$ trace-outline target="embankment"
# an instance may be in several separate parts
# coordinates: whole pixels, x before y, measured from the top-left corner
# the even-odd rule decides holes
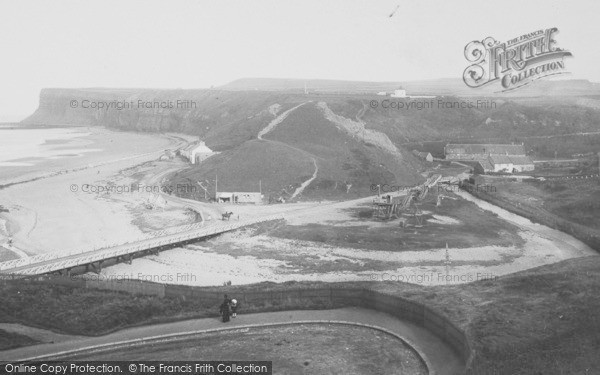
[[[478,189],[472,185],[466,184],[467,186],[463,185],[464,190],[475,197],[506,210],[517,215],[524,217],[535,223],[541,224],[568,234],[583,242],[598,252],[600,252],[600,231],[569,221],[545,211],[522,205],[517,206],[509,201],[500,198],[491,193]]]

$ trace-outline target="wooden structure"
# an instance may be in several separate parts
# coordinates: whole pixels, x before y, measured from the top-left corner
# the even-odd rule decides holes
[[[412,215],[415,221],[415,226],[422,226],[422,212],[420,206],[421,202],[425,199],[430,189],[438,183],[442,179],[442,175],[433,175],[426,180],[423,184],[415,187],[410,190],[404,195],[393,196],[391,195],[379,196],[373,199],[374,213],[374,218],[382,220],[388,220],[397,218],[401,218],[402,213],[407,211],[412,208]],[[406,218],[400,221],[400,226],[405,227],[407,223]]]

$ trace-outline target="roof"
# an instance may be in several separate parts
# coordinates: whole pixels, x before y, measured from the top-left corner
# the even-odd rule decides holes
[[[461,163],[463,163],[467,165],[475,167],[477,163],[478,164],[482,167],[484,171],[489,171],[494,170],[494,168],[490,161],[486,158],[474,158],[471,160],[461,160]]]
[[[487,159],[481,159],[477,161],[479,162],[479,163],[485,171],[492,170],[494,169],[494,167],[491,162]]]
[[[514,155],[525,155],[524,145],[502,144],[447,144],[445,148],[445,153],[470,154],[491,154]]]
[[[428,152],[423,152],[415,150],[413,150],[413,154],[419,157],[424,158],[425,158],[431,154]]]
[[[206,146],[204,142],[201,141],[201,142],[190,145],[183,150],[190,152],[196,151],[194,152],[207,153],[212,153],[212,150]]]
[[[513,164],[518,165],[532,165],[534,164],[531,158],[527,156],[510,156],[510,160],[511,160]]]
[[[513,163],[510,157],[506,155],[491,155],[489,158],[492,164],[496,165],[499,164],[513,164]]]

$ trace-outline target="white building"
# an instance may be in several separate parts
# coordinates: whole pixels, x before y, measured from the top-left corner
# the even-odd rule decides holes
[[[413,150],[413,154],[416,156],[429,162],[433,162],[434,160],[434,159],[431,153],[427,152],[420,152],[416,150]]]
[[[494,170],[494,172],[510,172],[512,173],[514,168],[514,164],[513,163],[508,155],[493,155],[489,156],[490,161],[493,166]]]
[[[189,146],[181,151],[181,155],[190,161],[191,164],[196,164],[201,162],[205,160],[209,157],[215,154],[211,149],[207,147],[203,141]]]
[[[406,92],[406,90],[400,89],[396,89],[398,90],[394,90],[394,92],[391,96],[391,97],[400,98],[405,98],[407,97]]]
[[[459,161],[471,165],[469,162],[479,163],[474,167],[478,173],[495,172],[507,172],[509,173],[533,171],[535,167],[533,162],[529,156],[527,156],[523,144],[518,145],[510,144],[448,144],[445,148],[446,159]]]

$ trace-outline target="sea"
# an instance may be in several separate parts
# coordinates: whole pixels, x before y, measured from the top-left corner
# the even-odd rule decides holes
[[[101,150],[82,147],[87,145],[84,138],[92,134],[85,128],[29,128],[19,129],[4,127],[0,127],[0,174],[4,168],[10,168],[29,167],[46,160],[51,159],[80,156],[87,152],[96,152]]]

